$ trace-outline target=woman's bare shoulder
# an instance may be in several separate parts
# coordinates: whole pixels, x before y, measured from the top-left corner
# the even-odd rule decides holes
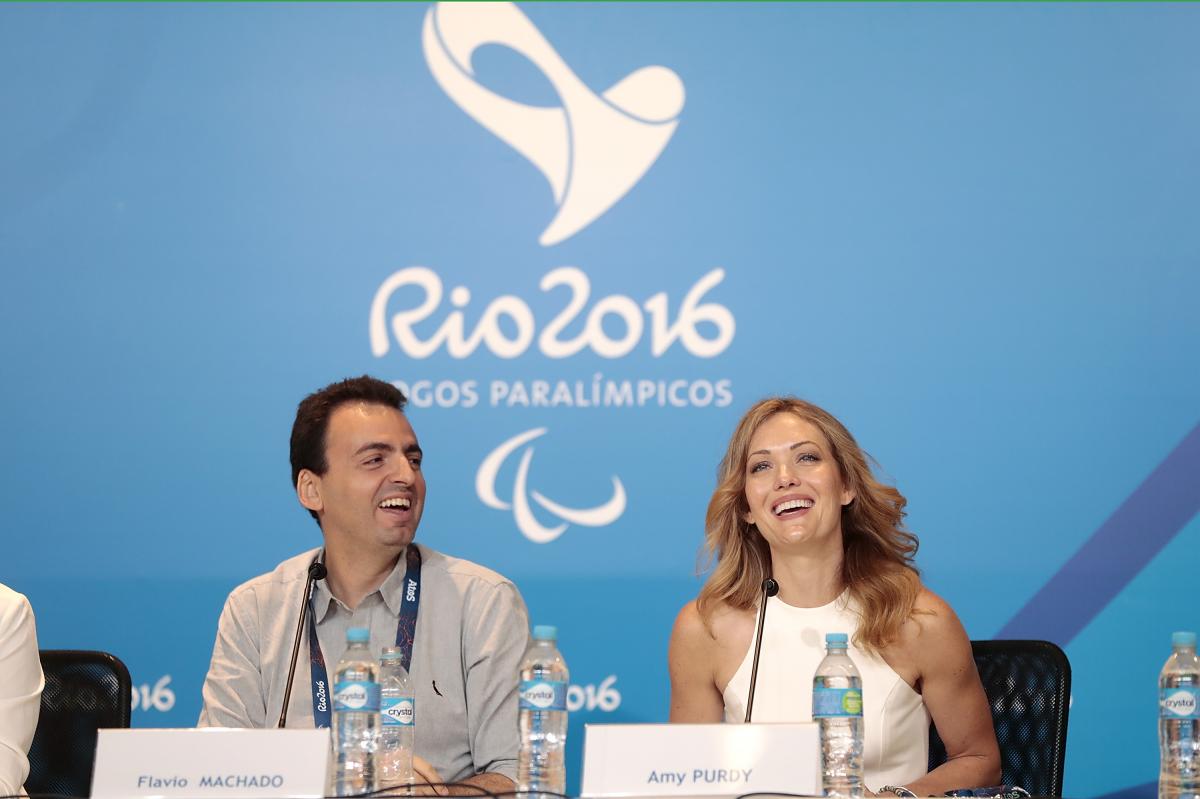
[[[755,610],[734,608],[723,602],[716,603],[711,606],[707,620],[701,612],[695,599],[685,604],[676,617],[673,635],[690,642],[715,644],[724,642],[731,638],[738,638],[746,630],[752,630],[755,617]]]
[[[690,601],[680,610],[676,618],[670,641],[668,664],[671,677],[672,693],[670,717],[672,721],[703,722],[721,721],[724,712],[722,694],[727,681],[728,639],[739,613],[721,605],[711,608],[711,612],[702,615],[696,601]]]
[[[931,662],[946,657],[947,653],[960,654],[964,647],[969,654],[969,645],[957,616],[947,602],[925,586],[921,586],[910,616],[900,627],[895,638],[880,653],[889,665],[918,692],[922,692],[923,677],[928,673]]]
[[[705,645],[712,636],[695,600],[692,600],[685,604],[677,615],[672,632],[672,641],[693,645]]]
[[[922,583],[916,598],[915,607],[919,610],[924,610],[941,613],[950,612],[952,615],[953,611],[948,603],[942,598]]]
[[[913,613],[900,629],[899,644],[915,653],[933,654],[944,647],[960,647],[969,644],[965,631],[957,615],[951,606],[941,597],[923,584],[914,602]]]

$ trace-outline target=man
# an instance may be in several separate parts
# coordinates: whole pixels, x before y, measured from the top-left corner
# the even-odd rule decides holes
[[[291,435],[292,479],[300,502],[320,524],[325,546],[285,561],[272,572],[237,587],[229,597],[221,616],[210,669],[204,684],[200,726],[267,727],[277,724],[309,565],[321,559],[328,577],[316,582],[287,716],[289,728],[328,723],[327,688],[346,646],[346,630],[351,627],[369,627],[372,651],[410,641],[416,724],[414,767],[418,779],[431,783],[461,783],[461,792],[479,795],[470,785],[496,793],[514,790],[517,749],[517,670],[528,639],[527,610],[514,584],[488,569],[412,543],[424,508],[426,487],[421,468],[422,451],[403,410],[406,399],[393,385],[365,376],[332,384],[301,401]],[[321,681],[322,660],[328,677]]]

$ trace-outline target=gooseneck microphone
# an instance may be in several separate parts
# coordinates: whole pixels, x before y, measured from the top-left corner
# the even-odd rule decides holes
[[[762,582],[762,594],[759,610],[755,644],[744,723],[751,723],[752,710],[755,692],[757,672],[759,667],[759,659],[762,643],[762,637],[767,603],[767,599],[779,593],[779,585],[773,578],[769,577]]]
[[[309,599],[314,581],[326,578],[327,570],[324,564],[315,560],[308,568],[306,581],[302,599],[301,613],[298,621],[284,695],[281,713],[276,728],[284,728],[292,690],[299,649],[306,619],[310,604]]]

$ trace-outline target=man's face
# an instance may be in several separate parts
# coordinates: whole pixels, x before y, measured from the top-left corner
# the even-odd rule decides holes
[[[413,430],[405,416],[394,408],[372,403],[356,402],[340,405],[331,415],[326,433],[325,451],[328,468],[323,476],[302,469],[297,488],[301,503],[318,514],[325,538],[350,546],[353,551],[397,553],[413,541],[422,513],[425,496],[425,483],[421,468],[422,453]]]

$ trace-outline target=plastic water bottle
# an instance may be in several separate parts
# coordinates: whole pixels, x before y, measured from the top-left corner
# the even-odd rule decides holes
[[[379,677],[381,700],[380,718],[381,722],[378,751],[376,760],[379,788],[388,788],[410,785],[413,780],[412,759],[414,742],[415,702],[408,674],[402,664],[402,651],[400,647],[385,647],[382,652]]]
[[[333,715],[333,742],[334,752],[333,793],[337,796],[349,796],[376,790],[375,760],[378,737],[380,698],[377,663],[369,652],[369,631],[365,628],[350,628],[347,632],[347,650],[335,669]]]
[[[1173,653],[1167,660],[1160,674],[1159,683],[1160,705],[1159,731],[1160,753],[1159,799],[1197,799],[1200,795],[1200,717],[1197,704],[1200,697],[1200,661],[1196,653],[1197,635],[1193,632],[1175,632],[1172,637]]]
[[[519,729],[521,737],[517,784],[520,791],[538,791],[565,794],[565,774],[564,755],[568,717],[566,702],[569,674],[566,664],[556,648],[556,627],[539,625],[533,628],[533,639],[520,665],[519,682]]]
[[[864,797],[862,687],[860,674],[847,653],[848,637],[843,633],[827,633],[826,638],[827,654],[819,665],[813,679],[813,718],[819,725],[821,760],[822,788],[825,796],[842,797]]]

